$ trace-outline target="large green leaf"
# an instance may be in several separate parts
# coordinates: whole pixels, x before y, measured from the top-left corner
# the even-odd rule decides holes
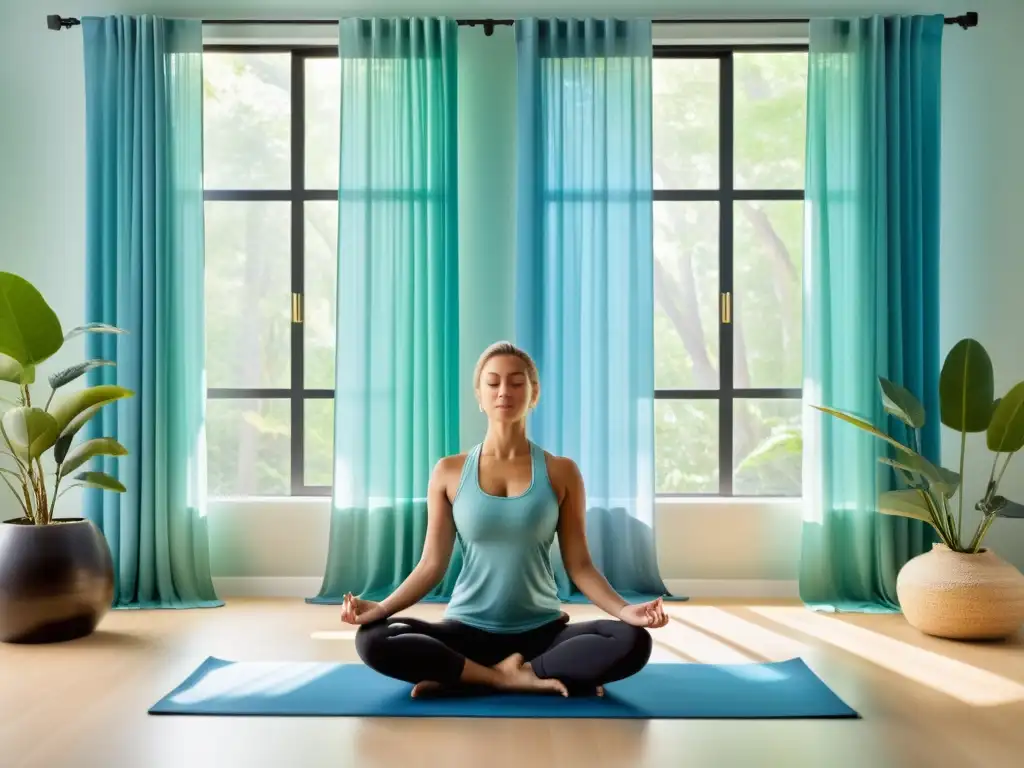
[[[2,419],[4,430],[16,453],[22,458],[36,459],[54,444],[60,433],[57,423],[51,415],[39,408],[19,407],[5,413]]]
[[[895,490],[883,492],[879,497],[879,511],[885,514],[901,516],[921,520],[930,524],[935,525],[930,510],[920,491],[914,490]]]
[[[112,325],[101,323],[90,323],[85,325],[77,327],[71,330],[65,335],[64,340],[66,341],[84,333],[98,333],[121,334],[126,332]]]
[[[107,366],[114,366],[115,362],[97,359],[82,362],[64,369],[56,373],[49,375],[48,380],[51,388],[55,390],[63,386],[76,380],[88,371],[98,367]]]
[[[920,429],[926,424],[926,413],[924,407],[910,391],[901,386],[883,377],[878,377],[882,395],[883,406],[887,412],[899,419],[911,428]]]
[[[20,363],[8,355],[0,354],[0,381],[4,381],[17,384],[21,384],[24,369]]]
[[[995,496],[993,500],[995,507],[994,514],[1000,517],[1020,519],[1024,517],[1024,505],[1010,501],[1001,496]]]
[[[960,478],[959,474],[936,465],[918,454],[900,455],[897,460],[881,457],[879,461],[895,468],[911,474],[916,478],[924,476],[928,481],[930,488],[947,497],[953,496],[960,484]]]
[[[96,456],[104,455],[111,456],[121,456],[129,454],[127,449],[116,440],[112,438],[96,438],[83,443],[68,453],[61,467],[61,477],[65,477]]]
[[[812,405],[811,407],[840,419],[853,425],[889,443],[903,452],[912,455],[919,455],[911,449],[882,432],[866,421],[854,415],[835,409],[823,406],[818,406]]]
[[[939,377],[941,422],[954,430],[966,432],[981,432],[987,429],[993,414],[992,404],[994,399],[994,379],[992,362],[987,352],[978,341],[967,338],[957,343],[946,357]]]
[[[32,284],[20,277],[6,272],[0,272],[0,354],[8,355],[23,366],[36,365],[46,360],[62,347],[63,335],[57,316]]]
[[[60,446],[66,438],[68,444],[66,448],[70,447],[71,440],[106,403],[102,403],[88,408],[77,415],[65,426],[58,441],[57,445]]]
[[[114,385],[100,385],[81,390],[69,396],[53,409],[52,413],[62,432],[78,417],[90,409],[101,407],[120,399],[132,396],[133,392],[122,387]],[[83,423],[78,425],[79,430]]]
[[[1024,381],[1014,386],[1006,396],[998,401],[987,431],[987,445],[990,450],[997,452],[1014,452],[1024,447]]]
[[[87,487],[103,489],[122,493],[128,490],[118,480],[105,473],[92,471],[81,473],[75,476],[75,480],[79,481]]]

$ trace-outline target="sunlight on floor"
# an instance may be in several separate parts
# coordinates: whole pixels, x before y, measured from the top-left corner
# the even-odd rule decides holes
[[[260,696],[278,696],[288,693],[304,686],[336,669],[338,665],[334,663],[253,662],[223,666],[204,675],[202,679],[187,689],[172,697],[176,704],[193,704],[218,699]]]
[[[670,613],[670,622],[664,627],[651,632],[656,644],[668,649],[682,660],[700,663],[727,664],[741,664],[764,661],[742,651],[730,644],[717,639],[681,621]]]
[[[752,652],[766,660],[777,661],[798,657],[808,652],[809,646],[713,606],[691,606],[669,612],[672,618]]]
[[[821,640],[907,678],[973,706],[994,706],[1024,701],[1024,685],[965,663],[834,618],[815,613],[804,608],[750,606],[749,610],[770,620]]]

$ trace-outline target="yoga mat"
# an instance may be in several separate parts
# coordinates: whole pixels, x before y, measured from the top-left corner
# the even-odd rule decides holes
[[[687,718],[853,718],[859,715],[836,696],[799,658],[774,663],[731,665],[689,664],[650,664],[631,678],[607,685],[605,698],[520,694],[466,695],[427,699],[411,699],[411,685],[384,677],[363,665],[316,662],[235,662],[209,657],[184,682],[150,709],[149,714],[276,716],[570,718],[682,719]]]

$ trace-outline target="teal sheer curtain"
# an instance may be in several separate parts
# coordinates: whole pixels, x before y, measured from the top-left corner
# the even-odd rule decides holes
[[[459,401],[456,22],[437,18],[346,20],[340,23],[341,108],[334,484],[328,561],[320,593],[310,602],[339,603],[347,590],[373,601],[382,599],[399,585],[419,560],[426,529],[426,490],[434,463],[459,449]],[[457,548],[446,577],[427,599],[447,599],[462,564]]]
[[[90,334],[87,339],[87,357],[117,362],[117,368],[97,368],[89,373],[89,384],[116,383],[135,391],[135,397],[100,410],[87,427],[89,437],[114,436],[131,452],[126,458],[97,460],[97,468],[120,479],[128,491],[122,495],[90,490],[84,496],[84,514],[102,530],[112,551],[115,573],[115,608],[182,608],[220,606],[211,581],[206,517],[204,410],[205,401],[202,62],[201,22],[142,17],[83,18],[87,148],[86,301],[88,321],[113,324],[127,331],[126,335]]]
[[[881,374],[919,395],[930,417],[922,436],[922,453],[933,461],[939,460],[939,200],[941,16],[813,20],[810,25],[807,142],[804,358],[806,401],[853,412],[906,441],[898,423],[883,411],[876,377]],[[883,443],[846,424],[808,408],[805,418],[805,506],[800,583],[801,599],[815,609],[884,612],[898,610],[895,582],[903,563],[929,549],[937,537],[926,523],[876,513],[878,493],[896,486],[890,470],[877,461],[888,453]]]
[[[657,567],[654,532],[652,118],[652,42],[650,21],[527,19],[516,23],[518,51],[518,212],[515,317],[517,342],[535,357],[541,377],[541,398],[530,422],[531,438],[548,451],[573,458],[580,467],[587,493],[587,535],[594,563],[623,596],[661,595],[666,591]],[[580,599],[562,564],[556,546],[554,566],[562,600]]]

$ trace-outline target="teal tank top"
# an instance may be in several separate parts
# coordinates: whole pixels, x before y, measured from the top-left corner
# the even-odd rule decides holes
[[[515,497],[498,497],[485,493],[479,485],[480,444],[471,450],[466,459],[452,508],[458,540],[462,547],[463,563],[444,617],[487,631],[509,633],[528,631],[561,618],[561,609],[549,554],[558,526],[559,505],[549,479],[543,450],[531,442],[532,483],[523,494]]]

